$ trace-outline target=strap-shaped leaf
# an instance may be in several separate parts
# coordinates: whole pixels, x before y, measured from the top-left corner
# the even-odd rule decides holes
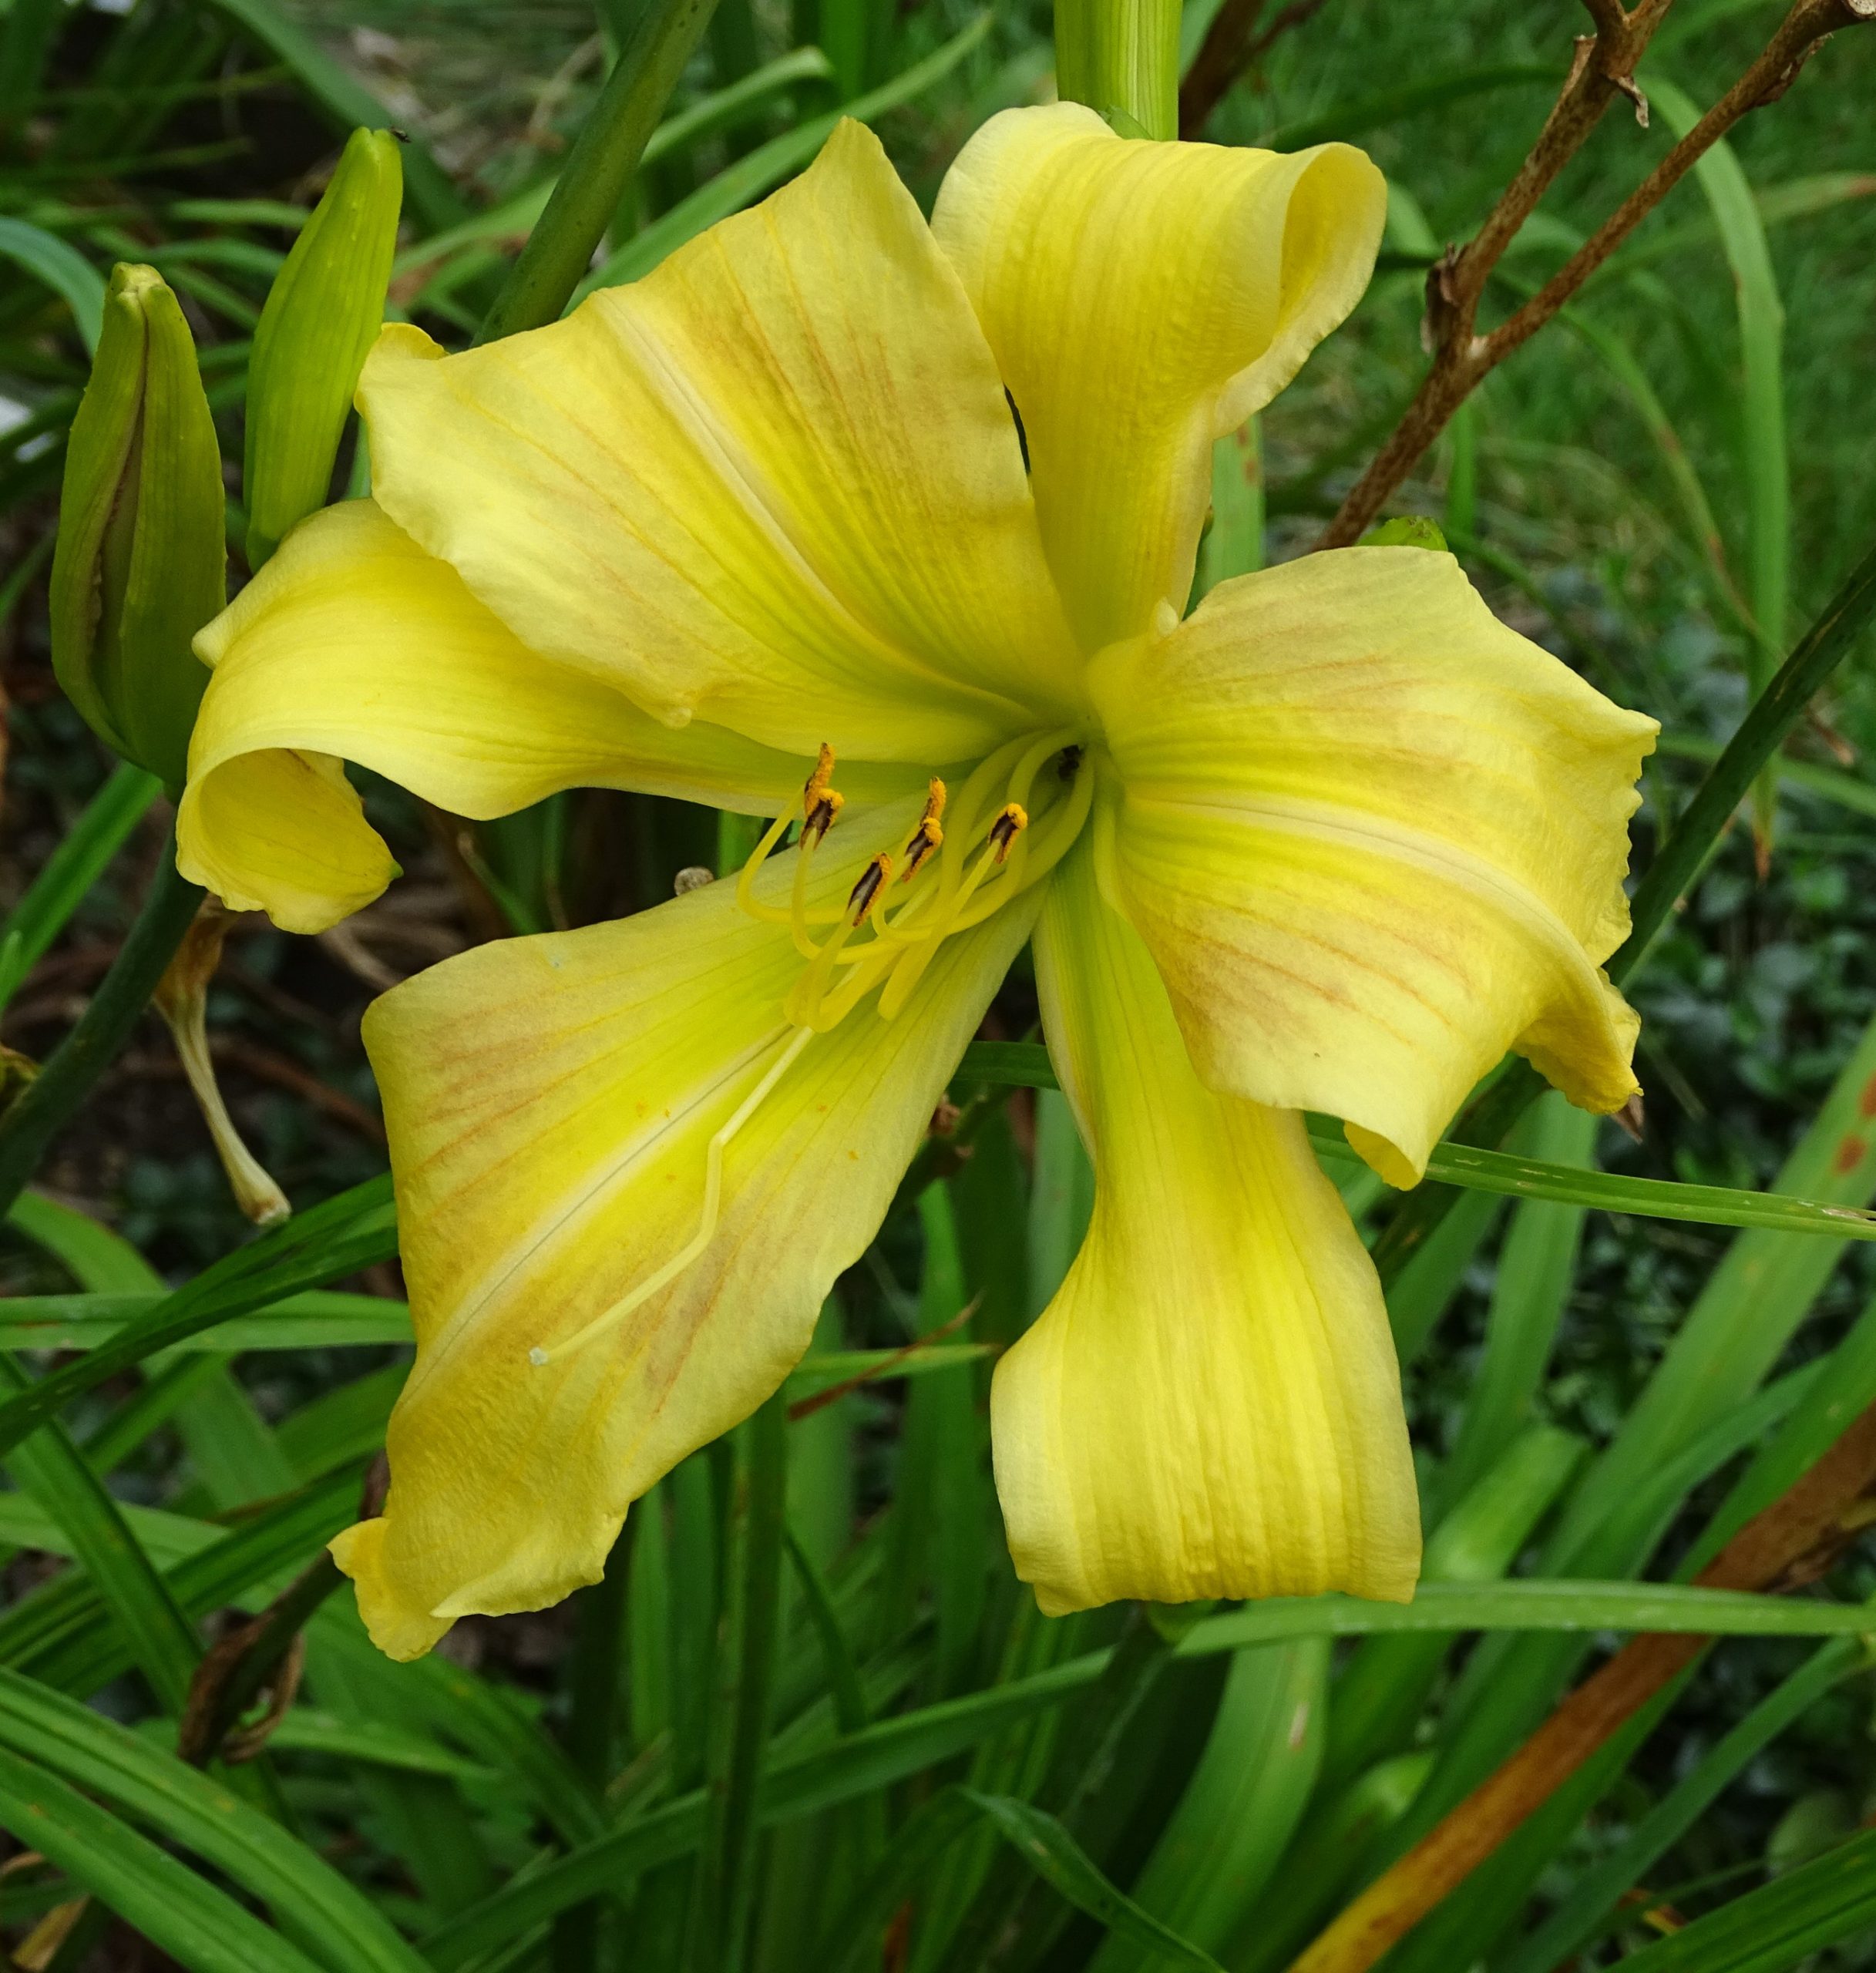
[[[203,1774],[86,1707],[16,1674],[0,1670],[0,1753],[25,1756],[198,1855],[269,1907],[286,1929],[337,1973],[420,1973],[424,1964],[372,1904],[307,1846],[295,1840],[271,1820]]]
[[[321,1966],[206,1880],[42,1766],[0,1749],[0,1820],[26,1847],[39,1852],[191,1973],[321,1973]]]
[[[1520,1198],[1551,1199],[1636,1216],[1805,1233],[1864,1241],[1876,1240],[1876,1213],[1773,1194],[1622,1176],[1571,1168],[1443,1140],[1428,1161],[1427,1178],[1451,1185]],[[1036,1043],[975,1043],[966,1050],[958,1079],[1047,1090],[1060,1087],[1044,1047]],[[1338,1133],[1313,1125],[1310,1134],[1320,1152],[1333,1158],[1351,1160],[1356,1156]]]

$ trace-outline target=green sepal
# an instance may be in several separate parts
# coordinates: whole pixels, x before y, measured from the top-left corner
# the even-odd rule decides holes
[[[1429,517],[1417,516],[1400,516],[1383,521],[1367,532],[1361,538],[1361,546],[1402,546],[1443,552],[1448,547],[1445,536],[1439,525]]]
[[[94,730],[120,755],[177,787],[185,776],[188,741],[208,674],[190,649],[193,636],[226,603],[224,496],[219,444],[200,376],[192,335],[175,296],[153,267],[120,264],[112,274],[93,369],[70,432],[50,593],[52,656],[59,683]]]
[[[326,503],[337,451],[364,361],[380,328],[396,243],[402,187],[398,146],[388,132],[358,129],[348,139],[337,170],[272,284],[255,334],[249,370],[244,489],[249,517],[245,548],[250,566],[258,569],[294,525]]]

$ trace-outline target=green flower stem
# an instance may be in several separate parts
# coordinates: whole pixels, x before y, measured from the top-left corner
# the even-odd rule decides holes
[[[483,343],[556,321],[584,274],[636,173],[643,153],[672,91],[715,8],[716,0],[646,0],[591,115],[580,133],[545,210],[500,291],[476,339]]]
[[[1093,107],[1127,135],[1168,141],[1177,137],[1180,0],[1055,0],[1054,24],[1060,96]]]
[[[1632,974],[1679,899],[1697,879],[1761,770],[1772,761],[1787,734],[1876,615],[1876,548],[1872,548],[1840,588],[1753,705],[1659,848],[1632,899],[1630,934],[1608,963],[1609,974],[1619,985]],[[1390,1282],[1455,1204],[1461,1194],[1448,1186],[1421,1187],[1396,1212],[1370,1250],[1384,1286]],[[1453,1134],[1460,1141],[1487,1148],[1500,1146],[1545,1084],[1535,1071],[1521,1061],[1514,1063],[1463,1119]]]
[[[32,1083],[0,1117],[0,1215],[10,1208],[32,1175],[51,1141],[77,1111],[103,1071],[121,1048],[193,919],[205,892],[177,872],[172,834],[130,934],[81,1017]]]

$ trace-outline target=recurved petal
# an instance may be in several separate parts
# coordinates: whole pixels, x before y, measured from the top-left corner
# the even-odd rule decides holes
[[[1078,665],[1041,550],[1017,434],[994,363],[956,277],[869,131],[843,123],[809,172],[758,207],[718,224],[635,284],[599,291],[564,321],[444,359],[414,330],[389,329],[366,367],[359,399],[370,425],[375,497],[532,647],[620,686],[664,718],[702,717],[809,754],[822,740],[864,758],[934,761],[971,756],[1069,704]]]
[[[446,564],[427,554],[368,500],[324,509],[294,531],[260,575],[197,639],[199,654],[213,669],[191,741],[189,782],[179,812],[179,866],[237,909],[264,909],[285,929],[319,931],[375,898],[395,868],[344,775],[340,758],[371,768],[451,812],[481,819],[509,813],[573,785],[632,788],[750,812],[776,813],[798,793],[808,763],[699,722],[677,730],[663,724],[589,673],[541,658],[517,640]],[[916,776],[860,769],[842,772],[843,788],[876,799]]]
[[[943,184],[933,229],[959,270],[1024,425],[1044,541],[1077,630],[1090,650],[1143,630],[1163,603],[1183,611],[1209,495],[1210,445],[1282,390],[1316,345],[1347,315],[1366,286],[1382,232],[1387,197],[1382,176],[1361,152],[1336,143],[1289,155],[1246,149],[1121,139],[1082,105],[1009,109],[991,119],[965,147]]]
[[[907,1007],[889,1023],[866,1004],[802,1052],[727,1147],[721,1218],[702,1257],[612,1330],[543,1366],[530,1357],[576,1335],[684,1248],[700,1226],[708,1141],[754,1091],[783,1045],[782,998],[802,967],[785,928],[745,917],[726,882],[614,924],[477,947],[393,990],[368,1013],[365,1037],[384,1096],[419,1354],[388,1430],[392,1485],[383,1516],[350,1530],[335,1544],[375,1639],[393,1657],[420,1655],[462,1615],[542,1608],[598,1577],[629,1504],[686,1454],[735,1424],[772,1392],[808,1346],[826,1290],[872,1236],[966,1041],[1034,917],[1017,905],[946,943]],[[903,837],[916,809],[873,811],[876,829],[847,811],[827,849],[823,892],[849,885],[864,851],[835,856],[837,838]],[[758,887],[785,899],[790,872],[779,859]]]
[[[1351,1142],[1393,1184],[1416,1182],[1437,1137],[1478,1079],[1515,1047],[1582,1107],[1607,1112],[1632,1095],[1636,1018],[1598,969],[1626,933],[1627,825],[1656,723],[1616,707],[1546,653],[1496,621],[1450,556],[1403,546],[1323,553],[1220,586],[1172,634],[1109,654],[1091,679],[1124,789],[1105,880],[1154,953],[1200,1074],[1209,1085],[1282,1108],[1326,1111],[1346,1120]]]
[[[1097,1195],[1088,1238],[1054,1302],[998,1365],[992,1390],[997,1481],[1016,1566],[1050,1615],[1128,1597],[1166,1602],[1345,1591],[1395,1601],[1410,1597],[1417,1569],[1419,1520],[1397,1371],[1377,1280],[1338,1197],[1316,1165],[1299,1118],[1207,1091],[1195,1078],[1153,963],[1138,937],[1100,896],[1088,850],[1078,849],[1053,888],[1037,929],[1037,970],[1050,1047],[1094,1161]]]

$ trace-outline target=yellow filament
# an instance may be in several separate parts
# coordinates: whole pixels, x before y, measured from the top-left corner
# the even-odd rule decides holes
[[[689,1242],[654,1273],[570,1337],[547,1350],[536,1346],[529,1351],[530,1363],[540,1368],[562,1360],[615,1328],[701,1257],[714,1233],[721,1205],[723,1162],[725,1150],[814,1037],[812,1029],[799,1028],[746,1099],[711,1138],[706,1151],[704,1198],[698,1229]]]
[[[738,876],[735,896],[738,906],[748,915],[768,922],[788,923],[790,914],[755,899],[752,886],[757,873],[785,832],[793,818],[785,811],[769,827],[745,864]]]

